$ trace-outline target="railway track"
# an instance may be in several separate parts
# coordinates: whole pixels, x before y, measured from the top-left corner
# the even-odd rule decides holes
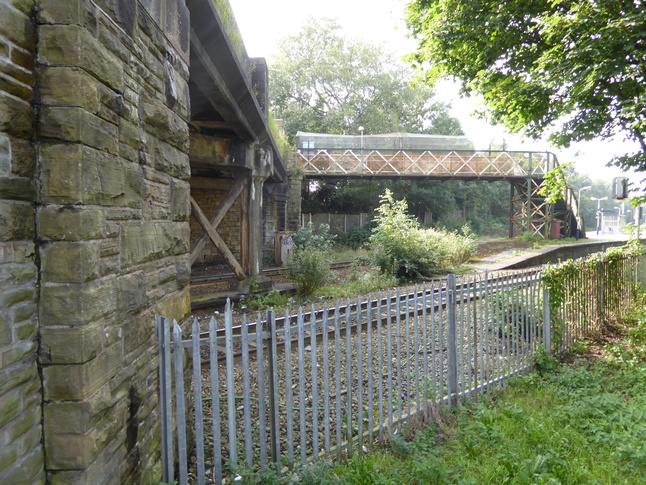
[[[430,286],[407,293],[390,294],[380,298],[368,300],[358,299],[352,302],[348,297],[346,305],[334,306],[334,311],[339,313],[338,323],[344,324],[344,332],[355,332],[359,329],[357,322],[362,322],[361,326],[375,325],[383,316],[384,312],[390,314],[391,318],[404,320],[418,315],[433,308],[437,311],[445,308],[447,295],[446,280],[435,280]],[[275,318],[278,340],[277,345],[284,345],[285,327],[296,328],[298,320],[303,319],[305,331],[311,331],[312,325],[321,329],[325,328],[325,319],[332,316],[332,309],[322,308],[296,314],[288,314]],[[456,300],[462,303],[480,298],[473,289],[481,284],[489,288],[493,283],[496,292],[527,282],[525,270],[525,279],[520,280],[506,276],[494,276],[483,280],[479,279],[456,284],[455,288]],[[237,344],[242,342],[242,324],[230,326],[231,342]],[[221,328],[216,331],[217,346],[226,345],[226,328]],[[256,335],[258,322],[246,321],[246,335]],[[201,345],[207,345],[209,337],[209,332],[200,332]],[[398,309],[403,302],[414,303],[403,305],[407,309],[392,316],[391,309]],[[334,336],[335,330],[328,327],[326,331],[329,336]],[[534,279],[540,270],[530,273],[530,279]],[[219,352],[218,360],[224,359],[224,352]],[[248,337],[250,343],[255,342],[255,337]],[[260,321],[268,321],[267,314]],[[324,330],[319,330],[316,335],[322,335]],[[236,352],[234,356],[238,357],[240,353]],[[295,343],[295,337],[290,340]]]
[[[201,286],[220,283],[237,277],[232,273],[217,273],[219,274],[194,276],[191,277],[191,284]],[[275,278],[287,275],[287,268],[270,268],[262,271],[263,276],[266,276],[270,278]],[[335,262],[331,263],[331,269],[336,270],[350,267],[353,263],[353,261],[343,261],[339,262]]]

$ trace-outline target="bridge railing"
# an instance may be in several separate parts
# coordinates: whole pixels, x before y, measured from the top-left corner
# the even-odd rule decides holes
[[[541,178],[558,163],[555,156],[548,152],[495,151],[433,150],[385,150],[319,149],[295,153],[297,165],[305,172],[306,176],[329,177],[360,176],[451,177],[486,178],[522,178],[526,177]]]

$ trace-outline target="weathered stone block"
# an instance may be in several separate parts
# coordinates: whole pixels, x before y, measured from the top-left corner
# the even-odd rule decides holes
[[[91,113],[96,114],[99,106],[98,87],[99,82],[85,71],[80,68],[58,67],[50,67],[40,69],[40,87],[41,101],[43,105],[48,106],[80,107]]]
[[[33,207],[28,203],[0,200],[0,241],[21,240],[31,240],[34,236]]]
[[[145,135],[141,129],[132,123],[120,117],[119,122],[119,141],[138,151],[143,148],[143,141],[142,139]]]
[[[32,320],[24,322],[20,325],[14,325],[14,329],[17,340],[31,339],[35,339],[37,332],[37,321],[34,317]],[[31,316],[35,317],[36,308],[34,304],[30,304],[26,305],[22,305],[22,308],[31,310]]]
[[[25,340],[23,341],[15,342],[9,349],[4,351],[1,356],[2,358],[1,363],[3,367],[7,367],[23,359],[29,355],[34,354],[37,348],[37,343],[33,340]]]
[[[49,145],[41,147],[42,176],[43,184],[42,195],[44,200],[58,203],[81,204],[81,203],[136,207],[141,206],[141,167],[131,163],[124,162],[116,157],[83,145]]]
[[[175,319],[179,321],[190,313],[190,297],[189,288],[187,287],[177,293],[157,302],[155,308],[157,315],[164,316],[172,320]]]
[[[7,175],[11,173],[12,158],[11,151],[11,142],[8,136],[0,132],[0,175]]]
[[[16,466],[18,462],[18,447],[6,446],[7,445],[0,447],[0,477],[6,471],[10,469],[12,466]],[[6,483],[12,483],[11,481]]]
[[[23,83],[11,77],[0,76],[0,90],[11,95],[29,102],[32,102],[33,98],[33,92],[32,88],[33,80],[29,79],[30,83],[28,84]]]
[[[4,291],[0,293],[0,308],[8,308],[22,302],[33,300],[35,296],[35,286],[26,286],[24,287],[13,287],[5,289]]]
[[[35,354],[32,359],[27,359],[19,364],[10,368],[0,368],[0,395],[4,395],[9,390],[14,389],[30,381],[38,380],[38,375],[35,363]]]
[[[33,185],[32,180],[24,178],[0,176],[0,199],[22,200],[29,201],[34,200],[35,192]]]
[[[97,319],[116,310],[116,291],[112,280],[95,280],[84,284],[73,284],[53,285],[45,283],[41,288],[41,302],[39,310],[41,326],[56,325],[82,325]]]
[[[119,150],[117,126],[102,119],[81,108],[75,107],[46,107],[41,110],[39,129],[40,136],[47,138],[52,138],[69,142],[76,142],[105,151],[114,155],[118,155]]]
[[[189,229],[188,224],[182,223],[150,222],[146,223],[132,222],[127,222],[122,225],[121,238],[121,264],[123,268],[168,256],[182,254],[188,252]]]
[[[25,412],[21,412],[19,417],[12,422],[8,428],[4,437],[6,439],[11,443],[15,441],[31,429],[39,427],[42,418],[39,408],[33,408]]]
[[[101,321],[87,325],[72,327],[47,327],[41,328],[41,339],[40,358],[42,363],[47,364],[82,364],[91,360],[96,357],[102,348],[103,336],[103,323]]]
[[[17,176],[29,178],[33,177],[35,162],[34,150],[29,141],[15,138],[10,138],[11,146],[10,152],[4,152],[11,157],[11,173]],[[2,139],[2,135],[0,135],[0,140]]]
[[[173,221],[188,221],[190,214],[190,185],[186,182],[175,179],[171,179],[171,212]]]
[[[21,413],[22,409],[20,405],[21,403],[21,395],[19,390],[15,390],[0,397],[0,427],[1,427],[16,417]],[[0,449],[6,447],[10,442],[7,435],[3,433],[3,437],[0,443]],[[2,470],[1,464],[0,466],[0,470]]]
[[[8,313],[5,311],[0,312],[0,347],[8,346],[12,342],[12,338],[10,322]]]
[[[15,136],[22,138],[29,138],[32,126],[32,110],[29,102],[0,93],[0,131]]]
[[[40,446],[19,457],[18,465],[15,465],[7,474],[2,476],[3,483],[12,484],[45,484],[44,469],[44,459],[42,450]]]
[[[117,281],[117,306],[121,314],[121,318],[127,318],[126,315],[135,313],[146,305],[146,281],[144,273],[135,273],[119,277]]]
[[[105,385],[100,388],[97,392],[84,401],[66,402],[48,402],[44,404],[44,426],[48,432],[56,434],[72,434],[81,435],[85,434],[93,428],[102,419],[107,415],[117,400],[111,394],[109,386]]]
[[[104,228],[105,224],[103,211],[87,207],[54,206],[50,205],[41,209],[38,213],[38,229],[40,238],[56,241],[61,240],[71,241],[80,240],[101,239],[104,235]]]
[[[85,0],[66,0],[64,3],[59,0],[36,0],[36,18],[39,24],[70,24],[91,27],[96,24],[96,12],[93,4]]]
[[[105,350],[92,360],[84,364],[64,365],[50,365],[43,368],[44,386],[44,396],[45,400],[72,401],[85,400],[93,394],[112,377],[117,373],[122,363],[121,346],[117,344]]]
[[[155,169],[168,174],[175,178],[183,180],[188,180],[190,176],[190,165],[188,155],[161,141],[156,141],[154,148],[154,152],[153,165]]]
[[[0,18],[3,20],[0,23],[0,35],[6,37],[16,44],[30,50],[34,49],[35,37],[35,33],[34,26],[27,15],[11,6],[9,2],[2,2],[0,5]]]
[[[187,123],[181,117],[165,106],[162,100],[145,95],[141,96],[141,109],[142,121],[146,124],[147,130],[160,139],[165,141],[184,153],[188,152],[189,140],[189,132]]]
[[[0,286],[4,288],[16,288],[30,283],[35,285],[36,277],[36,269],[34,265],[28,264],[10,264],[3,267],[0,273]]]
[[[42,247],[40,252],[43,271],[43,275],[44,281],[58,283],[82,283],[99,277],[99,267],[100,247],[98,242],[56,242]]]
[[[99,42],[89,31],[78,26],[68,25],[42,25],[39,30],[39,40],[38,61],[43,64],[54,66],[77,66],[86,70],[111,87],[120,91],[123,91],[123,67],[117,58],[104,47]]]

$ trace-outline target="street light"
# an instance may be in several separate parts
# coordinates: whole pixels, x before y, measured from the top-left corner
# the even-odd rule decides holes
[[[600,198],[590,197],[591,200],[596,200],[597,202],[597,208],[596,217],[597,221],[596,230],[597,235],[598,235],[600,231],[602,212],[601,214],[601,209],[600,207],[601,201],[606,200],[609,198],[607,197]]]
[[[591,186],[586,186],[579,189],[578,192],[577,204],[578,208],[577,221],[576,236],[576,240],[580,239],[580,234],[582,222],[581,211],[580,207],[581,203],[581,193],[582,191],[591,189]]]

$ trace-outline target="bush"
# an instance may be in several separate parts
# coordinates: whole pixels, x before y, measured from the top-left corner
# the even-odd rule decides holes
[[[316,248],[311,246],[306,246],[295,249],[292,257],[288,264],[288,271],[290,278],[300,285],[300,292],[306,295],[310,295],[325,284],[329,278],[330,270],[330,266],[328,252]]]
[[[307,226],[299,228],[294,235],[294,243],[295,249],[303,248],[307,247],[325,251],[331,250],[334,244],[335,235],[331,234],[329,225],[325,224],[320,225],[317,231],[314,231],[311,221]]]
[[[476,247],[475,242],[467,227],[463,228],[465,235],[461,235],[456,232],[439,231],[434,229],[422,229],[416,219],[407,214],[407,204],[405,200],[395,201],[388,189],[381,197],[381,202],[376,219],[377,225],[370,239],[371,250],[374,263],[382,270],[401,278],[410,279],[420,276],[430,276],[450,269],[466,261],[475,254]]]

